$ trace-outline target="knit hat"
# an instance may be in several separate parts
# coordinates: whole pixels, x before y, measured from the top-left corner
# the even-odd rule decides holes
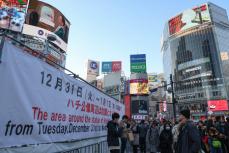
[[[182,115],[186,118],[189,119],[190,117],[190,110],[188,109],[183,109],[185,110],[181,110],[180,113]]]

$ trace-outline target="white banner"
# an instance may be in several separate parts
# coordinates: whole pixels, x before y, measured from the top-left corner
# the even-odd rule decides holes
[[[76,80],[71,77],[36,58],[15,47],[7,42],[5,42],[2,57],[2,62],[0,65],[0,117],[0,148],[7,147],[24,145],[25,144],[34,144],[54,142],[67,141],[102,136],[106,135],[106,124],[111,118],[111,114],[116,111],[122,115],[124,114],[124,105],[80,80]]]

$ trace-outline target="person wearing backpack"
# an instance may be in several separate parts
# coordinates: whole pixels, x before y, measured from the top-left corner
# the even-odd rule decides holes
[[[222,146],[222,144],[219,137],[219,133],[216,128],[212,127],[211,129],[210,127],[209,134],[209,141],[210,149],[210,153],[223,153]]]
[[[177,144],[175,151],[177,153],[197,153],[200,151],[201,147],[201,141],[199,133],[196,126],[194,124],[190,119],[190,111],[189,109],[185,109],[180,111],[179,122],[179,134]]]

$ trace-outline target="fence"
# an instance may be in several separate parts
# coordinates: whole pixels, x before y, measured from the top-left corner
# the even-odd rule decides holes
[[[86,139],[78,141],[74,141],[55,143],[44,144],[34,145],[28,145],[16,147],[5,148],[1,149],[0,147],[0,153],[15,153],[13,152],[22,153],[32,153],[30,152],[37,153],[109,153],[108,147],[107,144],[106,137],[98,137],[96,138]]]
[[[79,148],[68,150],[61,153],[106,153],[110,152],[108,151],[107,142],[108,141],[103,141],[98,143],[97,143],[86,146],[84,146]]]

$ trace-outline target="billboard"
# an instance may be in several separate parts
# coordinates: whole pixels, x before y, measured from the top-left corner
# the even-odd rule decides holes
[[[211,19],[209,11],[208,4],[207,4],[202,5],[202,6],[191,9],[189,9],[185,11],[177,16],[169,20],[169,31],[170,35],[172,35],[178,32],[180,32],[182,31],[198,25],[201,25],[202,23],[211,22]]]
[[[122,67],[122,65],[121,61],[113,61],[112,64],[112,72],[117,72],[121,71]]]
[[[148,113],[148,105],[146,100],[132,100],[131,103],[131,113],[134,114],[147,115]]]
[[[108,62],[102,62],[102,73],[107,73],[116,72],[120,72],[122,68],[122,62],[120,61],[110,61]]]
[[[0,3],[0,28],[12,30],[17,32],[21,32],[25,21],[25,17],[26,11],[27,10],[28,0],[1,0]]]
[[[130,55],[130,68],[132,73],[145,73],[146,71],[146,55],[144,54],[138,54],[134,55]]]
[[[112,72],[112,62],[102,62],[102,71],[103,73],[107,73]]]
[[[158,79],[157,75],[152,75],[148,74],[148,82],[151,83],[158,82],[158,80],[157,77]]]
[[[158,80],[158,76],[155,74],[148,74],[148,85],[150,89],[157,88],[159,84]]]
[[[218,111],[227,111],[228,109],[228,104],[227,100],[209,100],[208,103],[208,110],[213,112]]]
[[[38,37],[45,39],[47,39],[47,35],[52,35],[56,37],[56,40],[52,42],[63,50],[67,52],[67,47],[69,31],[70,23],[66,18],[59,10],[48,4],[37,0],[30,0],[26,17],[25,23],[23,28],[23,32],[24,34]]]
[[[87,75],[89,75],[98,76],[99,74],[99,62],[97,61],[92,60],[88,60],[87,67]]]
[[[130,80],[130,94],[139,95],[141,95],[148,94],[149,90],[148,85],[148,80],[144,79],[137,79],[133,80]]]
[[[125,95],[124,98],[125,111],[125,115],[128,115],[126,116],[131,117],[131,99],[130,95]]]

